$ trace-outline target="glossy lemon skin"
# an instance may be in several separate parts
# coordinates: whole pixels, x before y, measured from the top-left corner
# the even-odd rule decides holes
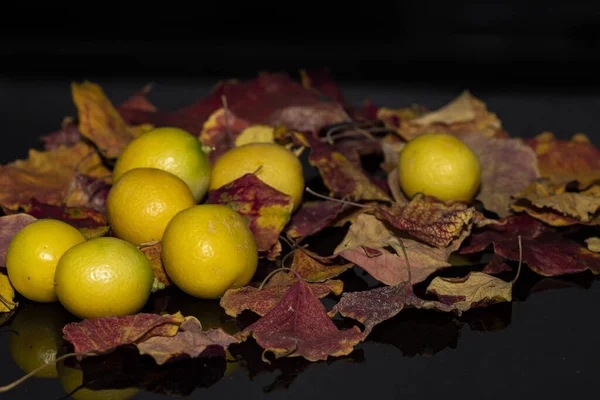
[[[120,238],[136,245],[161,240],[164,230],[171,218],[179,212],[196,204],[195,200],[188,186],[178,177],[168,172],[154,168],[138,168],[126,172],[112,187],[107,197],[107,217],[115,235]]]
[[[184,181],[191,190],[196,202],[200,201],[207,193],[210,176],[210,163],[208,157],[203,150],[201,141],[186,131],[175,127],[159,127],[145,133],[129,142],[117,159],[113,172],[113,184],[126,172],[136,168],[157,168],[172,173]]]
[[[102,237],[92,239],[71,248],[62,256],[57,266],[55,276],[57,297],[62,305],[75,316],[83,319],[110,316],[121,316],[134,314],[141,310],[148,300],[151,293],[154,277],[152,266],[141,250],[130,243],[114,237]]]
[[[399,184],[406,195],[411,198],[419,192],[446,201],[470,202],[476,194],[480,184],[481,169],[479,160],[476,155],[464,142],[452,135],[441,133],[432,133],[419,136],[407,143],[399,155],[398,168]]]
[[[13,286],[18,293],[31,301],[47,303],[57,301],[54,283],[55,272],[58,261],[65,252],[73,246],[86,240],[84,236],[74,227],[62,221],[51,219],[40,219],[25,226],[12,239],[7,250],[6,259],[7,274]]]
[[[166,273],[177,287],[186,293],[197,298],[214,299],[221,297],[228,288],[237,288],[247,285],[255,274],[258,262],[258,253],[254,237],[243,217],[228,206],[222,205],[205,204],[192,207],[181,212],[172,219],[165,231],[162,244],[162,258]]]
[[[305,184],[301,162],[296,155],[284,147],[274,143],[249,143],[229,150],[216,160],[213,166],[210,179],[209,190],[217,189],[239,178],[248,173],[253,173],[258,170],[256,176],[262,181],[283,193],[293,197],[294,211],[300,206],[302,199]]]

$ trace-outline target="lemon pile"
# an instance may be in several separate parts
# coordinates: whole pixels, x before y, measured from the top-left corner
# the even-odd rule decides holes
[[[7,273],[14,288],[22,296],[34,302],[45,303],[59,303],[72,315],[81,319],[135,314],[143,309],[155,287],[155,278],[152,265],[140,247],[161,241],[163,268],[175,286],[192,296],[203,299],[219,299],[228,289],[246,286],[253,279],[258,263],[258,252],[254,236],[245,219],[230,206],[203,203],[209,190],[217,189],[248,173],[255,173],[259,179],[293,198],[294,210],[300,206],[304,189],[302,166],[296,155],[281,145],[271,142],[256,142],[240,143],[217,159],[212,166],[198,138],[178,128],[160,127],[142,134],[129,143],[117,159],[113,171],[113,182],[106,201],[106,216],[112,231],[109,235],[86,240],[79,230],[64,222],[53,219],[39,219],[25,226],[12,239],[7,251],[6,260]]]

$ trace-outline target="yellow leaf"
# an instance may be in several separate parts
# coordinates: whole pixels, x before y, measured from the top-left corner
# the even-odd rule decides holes
[[[15,293],[7,275],[0,274],[0,296],[3,296],[0,299],[0,312],[9,312],[13,310],[15,306],[8,303],[8,302],[13,303],[15,295]],[[4,302],[7,301],[7,303]]]
[[[242,131],[239,135],[235,140],[235,146],[238,147],[250,143],[274,143],[274,128],[270,126],[266,125],[252,125]]]

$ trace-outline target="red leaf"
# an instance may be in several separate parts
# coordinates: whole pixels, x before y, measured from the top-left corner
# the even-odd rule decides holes
[[[278,109],[271,114],[266,122],[273,126],[282,125],[288,128],[296,131],[317,133],[323,128],[327,126],[345,122],[350,122],[350,118],[340,104],[332,103],[316,103],[318,104],[304,105],[300,106],[296,105]]]
[[[340,331],[327,315],[325,308],[312,291],[307,283],[302,280],[297,280],[286,293],[278,304],[260,319],[239,333],[238,337],[243,340],[252,335],[260,346],[266,350],[272,352],[276,358],[301,356],[310,361],[326,360],[330,356],[342,356],[351,353],[355,345],[363,340],[364,336],[357,326],[347,330]]]
[[[38,219],[50,218],[63,221],[77,228],[95,228],[107,225],[106,217],[101,213],[92,209],[75,207],[59,206],[41,203],[34,199],[25,208],[27,213]]]
[[[70,117],[65,117],[62,123],[61,129],[58,130],[41,137],[41,139],[44,143],[44,150],[55,150],[63,146],[69,147],[83,140],[76,122]]]
[[[23,228],[36,220],[33,216],[23,213],[19,213],[17,214],[9,215],[0,217],[0,267],[5,266],[6,253],[13,237]]]
[[[299,243],[305,238],[314,234],[329,226],[337,217],[341,212],[344,207],[343,203],[332,201],[313,201],[311,202],[303,202],[301,206],[293,215],[287,229],[287,233],[290,237],[296,239]]]
[[[100,178],[79,173],[76,173],[66,194],[64,201],[67,206],[72,207],[85,207],[90,208],[104,214],[106,213],[106,200],[109,192],[112,186],[105,178]]]

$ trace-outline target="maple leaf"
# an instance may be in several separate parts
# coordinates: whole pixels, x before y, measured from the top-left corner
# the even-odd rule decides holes
[[[449,246],[445,248],[434,247],[411,239],[404,238],[399,242],[400,233],[373,215],[364,213],[357,216],[341,243],[337,246],[333,253],[354,263],[366,271],[374,278],[387,285],[395,285],[409,281],[414,284],[422,281],[439,269],[451,266],[447,261],[450,254],[457,250],[463,241],[470,233],[470,227],[463,231],[461,235]],[[406,252],[405,258],[402,246]]]
[[[487,108],[484,102],[473,96],[467,91],[465,91],[455,99],[441,108],[437,110],[425,113],[415,118],[406,118],[400,119],[397,132],[404,140],[410,140],[425,133],[432,132],[440,132],[447,133],[459,136],[469,133],[478,133],[485,136],[498,136],[503,135],[502,124],[495,114],[488,112]]]
[[[29,150],[29,157],[25,160],[17,160],[11,163],[0,166],[0,187],[5,188],[0,194],[0,204],[4,209],[15,210],[21,205],[26,204],[33,198],[43,203],[59,205],[63,203],[64,199],[77,172],[96,177],[105,177],[111,173],[104,167],[100,158],[92,147],[81,142],[69,147],[61,147],[55,150],[47,151]]]
[[[439,298],[441,302],[450,305],[456,310],[463,312],[475,307],[484,306],[501,302],[508,302],[512,301],[512,294],[513,282],[508,282],[482,272],[470,272],[467,276],[458,278],[435,277],[426,289],[427,293],[433,293]]]
[[[515,201],[510,197],[525,188],[540,175],[537,165],[537,157],[534,151],[520,139],[488,137],[475,133],[461,136],[461,140],[469,146],[481,162],[481,183],[476,199],[482,202],[484,207],[502,217],[508,216],[510,212],[510,205]],[[509,163],[506,159],[507,153],[512,157]]]
[[[216,159],[235,146],[235,142],[238,136],[247,128],[251,126],[250,122],[238,117],[230,111],[220,108],[212,113],[204,124],[200,133],[199,138],[204,146],[208,146],[212,149],[208,154],[210,162],[214,163]]]
[[[449,312],[453,310],[453,306],[437,301],[422,299],[414,294],[411,284],[400,284],[395,286],[386,286],[365,291],[353,292],[343,294],[339,302],[333,307],[329,313],[330,318],[334,316],[338,313],[343,316],[354,319],[360,322],[364,325],[364,335],[367,336],[376,325],[393,317],[403,310],[406,307],[412,307],[422,309],[433,309],[445,312]]]
[[[292,197],[281,192],[263,182],[253,173],[248,173],[230,183],[208,193],[207,203],[216,204],[224,204],[229,206],[247,219],[250,228],[254,234],[259,252],[269,252],[278,242],[279,235],[290,220],[293,207],[293,201]]]
[[[106,200],[112,185],[108,180],[108,176],[100,177],[102,178],[76,173],[64,198],[65,205],[72,207],[85,207],[90,208],[104,214],[106,213]]]
[[[78,111],[78,127],[81,134],[94,143],[106,158],[113,159],[117,157],[128,143],[142,133],[153,128],[152,125],[147,124],[134,127],[127,124],[105,94],[100,86],[88,81],[81,83],[72,83],[72,97]]]
[[[151,264],[155,278],[162,284],[166,287],[170,286],[172,283],[166,272],[163,264],[161,255],[162,249],[162,244],[159,240],[157,242],[141,244],[142,245],[137,246],[144,254]]]
[[[286,230],[287,235],[299,242],[307,237],[315,234],[330,225],[344,209],[345,205],[339,202],[338,201],[306,201],[302,203],[300,207],[292,216],[289,224]]]
[[[518,193],[513,195],[518,201],[512,205],[512,209],[518,212],[525,212],[533,217],[553,226],[566,226],[578,224],[595,225],[600,224],[600,216],[598,212],[600,208],[600,186],[592,186],[581,192],[567,192],[564,186],[552,184],[548,179],[544,178],[533,183]]]
[[[503,225],[489,225],[471,235],[460,250],[460,254],[471,254],[485,250],[489,245],[493,245],[494,253],[509,260],[520,261],[517,236],[522,236],[522,261],[527,264],[530,269],[542,276],[555,276],[578,273],[589,269],[594,274],[600,274],[600,254],[593,252],[576,242],[556,232],[549,226],[525,214],[521,214],[507,217]]]
[[[5,313],[13,311],[18,304],[14,303],[15,292],[13,288],[7,275],[0,273],[0,313]]]
[[[162,365],[167,362],[174,359],[178,359],[182,356],[194,358],[204,355],[205,352],[215,351],[218,356],[225,356],[225,350],[231,344],[239,342],[236,338],[228,334],[221,329],[211,329],[203,332],[201,322],[194,317],[188,317],[183,321],[179,327],[179,331],[173,336],[154,336],[135,344],[141,355],[149,355],[155,360],[158,365]]]
[[[295,281],[282,298],[279,303],[257,321],[238,333],[236,337],[242,341],[252,335],[258,344],[267,352],[273,353],[276,358],[301,356],[310,361],[326,360],[330,356],[343,356],[351,353],[355,345],[361,342],[365,337],[357,326],[344,330],[340,330],[336,327],[328,316],[324,306],[312,291],[308,283],[301,279]]]
[[[86,319],[80,322],[73,322],[66,325],[63,329],[63,338],[72,344],[76,353],[103,353],[123,345],[134,344],[148,339],[154,336],[174,336],[185,319],[180,313],[169,315],[162,315],[147,313],[140,313],[136,315],[104,317]]]
[[[35,217],[25,213],[19,213],[15,214],[0,217],[0,267],[5,266],[6,257],[6,253],[13,238],[22,228],[37,220]]]
[[[576,134],[569,140],[559,140],[550,132],[544,132],[532,139],[525,139],[525,142],[534,149],[538,157],[538,163],[541,177],[549,178],[551,182],[557,185],[565,185],[571,182],[579,182],[579,189],[584,189],[600,179],[600,151],[589,140],[584,134]]]

